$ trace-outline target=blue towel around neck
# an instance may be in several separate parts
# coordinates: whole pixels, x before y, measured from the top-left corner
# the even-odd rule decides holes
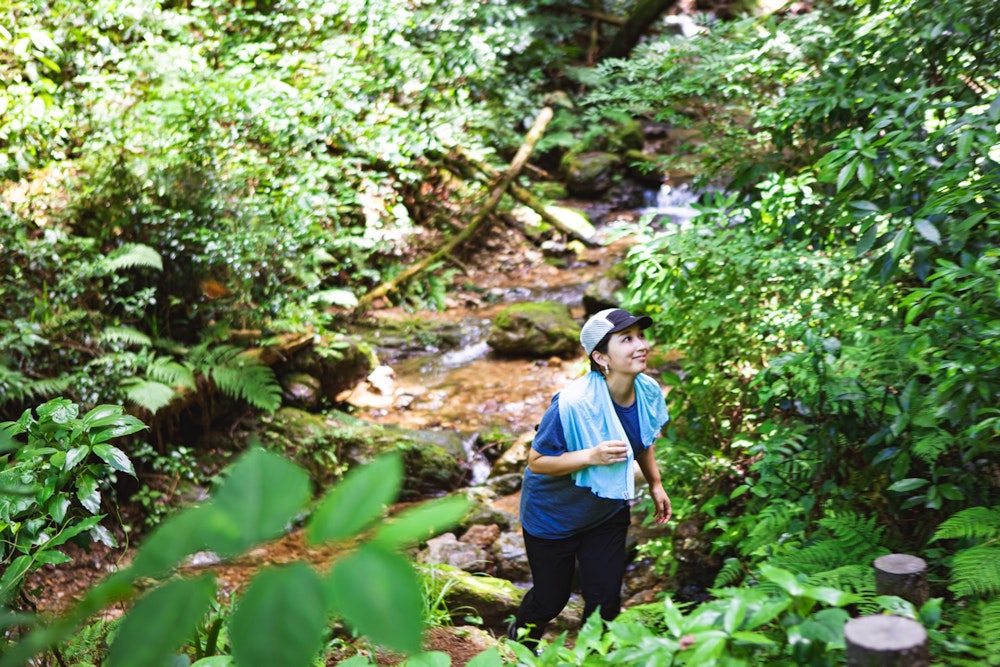
[[[595,370],[569,384],[560,392],[558,405],[560,419],[569,452],[596,446],[606,440],[620,440],[628,444],[628,437],[617,415],[604,377]],[[576,486],[589,488],[599,497],[630,500],[635,496],[632,447],[628,446],[626,462],[608,465],[590,466],[571,474]],[[662,392],[657,382],[647,375],[638,374],[635,381],[635,388],[642,448],[647,448],[657,439],[663,426],[669,418]]]

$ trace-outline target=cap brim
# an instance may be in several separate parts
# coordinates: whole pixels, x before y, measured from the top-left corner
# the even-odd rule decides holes
[[[651,318],[647,316],[633,316],[618,324],[607,333],[610,334],[619,332],[632,326],[638,324],[641,329],[646,329],[652,326],[653,322]]]

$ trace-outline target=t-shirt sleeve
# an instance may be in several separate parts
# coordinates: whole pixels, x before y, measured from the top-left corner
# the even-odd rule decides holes
[[[567,446],[559,414],[558,403],[558,394],[556,393],[543,416],[532,442],[532,448],[544,456],[558,456],[567,451]]]

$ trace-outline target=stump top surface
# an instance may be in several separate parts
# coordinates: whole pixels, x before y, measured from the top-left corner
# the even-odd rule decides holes
[[[904,554],[889,554],[875,559],[874,564],[875,568],[883,571],[898,574],[908,574],[921,572],[926,570],[926,562],[922,559],[915,556]]]
[[[927,641],[927,633],[921,624],[911,619],[892,615],[871,615],[853,619],[847,622],[844,627],[845,639],[851,644],[877,651],[897,651],[920,645]]]

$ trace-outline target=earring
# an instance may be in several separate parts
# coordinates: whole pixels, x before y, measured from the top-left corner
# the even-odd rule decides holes
[[[606,375],[609,373],[609,369],[608,365],[603,366],[604,375]]]

